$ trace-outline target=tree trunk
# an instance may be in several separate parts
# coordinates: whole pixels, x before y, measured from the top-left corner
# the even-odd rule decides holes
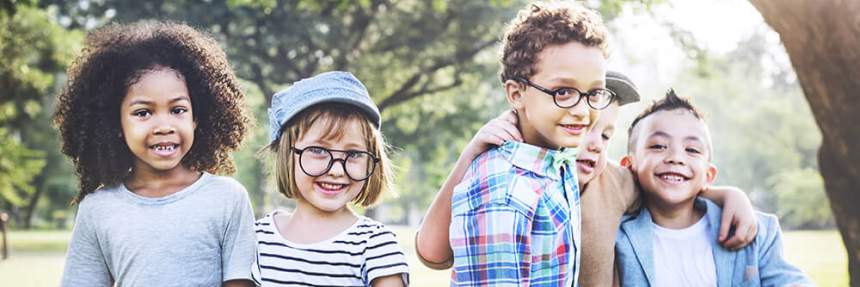
[[[42,195],[45,188],[46,174],[45,172],[41,172],[40,174],[33,179],[32,183],[36,190],[34,192],[30,197],[24,211],[24,222],[23,229],[31,229],[32,225],[33,215],[35,212],[36,207]]]
[[[780,36],[823,137],[822,145],[819,151],[819,166],[833,213],[847,250],[851,286],[860,287],[860,208],[856,208],[860,201],[860,132],[860,36],[860,1],[854,0],[843,1],[831,0],[751,0],[752,4],[762,14],[764,19]]]

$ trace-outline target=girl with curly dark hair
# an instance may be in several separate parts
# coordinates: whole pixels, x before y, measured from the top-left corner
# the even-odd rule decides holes
[[[248,286],[255,253],[253,224],[254,218],[245,188],[234,179],[212,174],[233,172],[234,167],[228,153],[238,148],[247,131],[250,120],[244,111],[244,96],[222,50],[213,39],[184,24],[148,21],[124,25],[114,24],[93,31],[87,36],[84,50],[68,70],[68,82],[59,97],[54,119],[62,137],[62,152],[72,159],[79,179],[80,192],[75,201],[79,206],[75,225],[66,260],[62,286],[152,286],[175,285],[211,286],[224,285]]]

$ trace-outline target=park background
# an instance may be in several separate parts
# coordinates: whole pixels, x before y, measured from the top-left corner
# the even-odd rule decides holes
[[[240,151],[234,154],[238,171],[234,176],[248,189],[257,217],[276,208],[289,209],[293,204],[272,188],[268,158],[257,155],[268,139],[266,108],[272,94],[295,81],[328,70],[349,70],[366,84],[383,114],[383,131],[395,154],[397,193],[387,194],[379,207],[360,211],[394,227],[410,261],[413,286],[445,286],[451,272],[427,270],[414,256],[413,236],[424,212],[462,148],[481,125],[507,108],[498,78],[497,52],[502,29],[526,0],[394,0],[318,1],[292,0],[121,1],[70,1],[2,0],[0,4],[0,210],[9,214],[9,257],[0,261],[0,286],[57,286],[76,208],[70,202],[77,192],[77,181],[70,162],[59,153],[58,133],[50,123],[55,97],[65,80],[65,69],[80,51],[86,31],[114,22],[130,22],[142,19],[167,19],[185,22],[211,34],[223,47],[247,95],[248,110],[256,116],[256,126]],[[639,88],[643,101],[624,107],[610,146],[609,157],[617,159],[625,152],[626,130],[636,113],[670,88],[694,101],[705,113],[714,138],[717,183],[738,186],[748,194],[757,209],[779,215],[785,236],[786,258],[806,271],[819,286],[849,286],[850,266],[846,246],[856,246],[856,212],[838,224],[830,205],[841,185],[831,183],[822,176],[819,151],[824,139],[840,143],[840,133],[826,138],[821,131],[828,122],[810,108],[810,91],[823,92],[803,86],[805,77],[795,71],[800,65],[785,49],[787,36],[768,26],[798,18],[785,16],[767,1],[713,0],[605,0],[582,2],[600,12],[611,31],[610,68],[628,74]],[[835,37],[858,39],[860,10],[856,2],[791,0],[786,6],[849,10],[832,18],[853,26],[854,33]],[[803,29],[779,31],[806,37]],[[829,41],[826,36],[809,34],[813,41]],[[848,140],[857,138],[857,132],[847,133]],[[845,107],[857,107],[856,99]]]

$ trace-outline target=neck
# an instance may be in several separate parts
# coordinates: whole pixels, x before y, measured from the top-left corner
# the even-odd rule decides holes
[[[353,219],[357,217],[351,209],[345,206],[335,211],[326,211],[318,209],[308,202],[301,199],[296,199],[296,208],[291,216],[295,219],[301,220],[301,222],[328,222]]]
[[[285,238],[293,242],[307,244],[319,242],[333,237],[342,232],[356,222],[357,216],[346,206],[334,212],[329,212],[321,211],[314,207],[309,203],[298,198],[296,208],[292,214],[281,215],[276,223],[281,234]]]
[[[652,198],[646,198],[646,207],[648,208],[654,223],[662,227],[672,229],[682,229],[691,226],[701,219],[704,213],[694,208],[694,203],[695,197],[680,204],[668,204]]]
[[[199,179],[202,173],[180,165],[179,167],[164,171],[155,171],[144,168],[135,167],[131,175],[125,182],[126,187],[131,191],[139,195],[147,197],[161,197],[169,195],[179,191],[189,186]]]

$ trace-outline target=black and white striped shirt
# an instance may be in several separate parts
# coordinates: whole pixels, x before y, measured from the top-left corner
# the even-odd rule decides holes
[[[277,210],[258,220],[255,225],[257,240],[257,258],[252,271],[253,279],[258,286],[370,286],[372,279],[401,273],[404,283],[408,283],[408,269],[406,258],[393,233],[382,224],[369,218],[361,216],[352,226],[330,239],[310,244],[301,244],[288,241],[278,232],[273,220]]]

